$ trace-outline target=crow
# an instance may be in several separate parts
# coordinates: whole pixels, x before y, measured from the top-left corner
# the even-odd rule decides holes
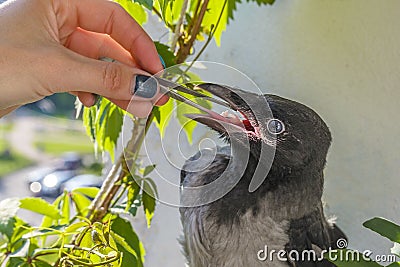
[[[180,211],[183,233],[180,242],[189,267],[249,267],[264,266],[329,267],[336,266],[324,258],[324,250],[342,248],[337,242],[346,242],[347,238],[337,226],[325,217],[321,199],[323,191],[324,177],[323,171],[332,137],[328,127],[318,114],[305,105],[271,94],[259,95],[223,85],[205,83],[197,86],[227,102],[232,109],[239,112],[243,118],[226,113],[217,116],[212,114],[187,114],[189,118],[207,126],[219,133],[221,137],[229,142],[230,146],[202,150],[186,161],[181,172],[181,206]],[[220,185],[205,189],[205,187],[217,181],[223,176],[228,178]],[[214,200],[208,196],[221,192],[222,196]],[[255,181],[257,175],[263,179]]]

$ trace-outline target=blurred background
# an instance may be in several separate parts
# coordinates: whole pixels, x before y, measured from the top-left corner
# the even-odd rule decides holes
[[[400,2],[396,0],[380,1],[365,0],[331,1],[296,0],[277,0],[272,7],[246,3],[240,5],[222,38],[221,47],[211,44],[201,59],[224,63],[245,73],[266,93],[274,93],[303,103],[311,107],[321,115],[330,127],[333,137],[333,142],[328,158],[324,196],[327,214],[337,216],[337,223],[349,237],[349,247],[361,250],[368,249],[377,254],[388,254],[391,244],[362,226],[362,222],[375,216],[383,216],[396,222],[400,221],[398,185],[400,151],[398,115],[400,111],[399,101],[400,97],[400,54],[399,50],[400,34],[397,27],[400,16]],[[20,109],[0,121],[0,199],[12,196],[39,195],[50,198],[63,188],[62,184],[78,175],[87,174],[92,177],[74,179],[94,183],[101,178],[103,159],[94,159],[91,141],[84,133],[82,123],[74,118],[74,97],[67,95],[58,95]],[[147,266],[182,266],[184,262],[177,239],[181,231],[178,208],[165,204],[158,204],[152,227],[147,229],[143,218],[139,215],[135,220],[135,226],[147,249]],[[156,129],[152,128],[148,137],[147,151],[143,151],[143,156],[160,155],[151,157],[152,163],[157,163],[158,177],[168,177],[178,183],[179,171],[175,163],[183,163],[184,158],[199,148],[204,129],[197,127],[193,146],[182,145],[183,156],[172,147],[180,133],[178,124],[173,121],[168,127],[165,139],[161,143]],[[151,17],[145,28],[156,41],[168,42],[166,31],[156,18]],[[164,188],[158,183],[160,193],[177,197],[179,193],[174,189]],[[236,77],[223,77],[234,86],[239,82]],[[222,78],[215,73],[215,80]]]

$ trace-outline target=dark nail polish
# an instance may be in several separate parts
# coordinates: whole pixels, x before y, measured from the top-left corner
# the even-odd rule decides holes
[[[133,94],[140,97],[147,98],[153,98],[157,92],[158,83],[157,80],[152,77],[143,75],[136,75],[135,80],[135,86],[133,90]]]

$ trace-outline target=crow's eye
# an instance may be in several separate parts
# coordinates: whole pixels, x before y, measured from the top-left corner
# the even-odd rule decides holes
[[[267,123],[267,128],[269,132],[270,133],[275,135],[280,134],[285,131],[285,127],[282,121],[281,121],[277,119],[270,119]]]

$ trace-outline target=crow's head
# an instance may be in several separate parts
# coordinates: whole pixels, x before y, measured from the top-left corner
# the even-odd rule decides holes
[[[317,113],[303,104],[274,95],[259,95],[238,89],[216,84],[205,83],[197,86],[200,88],[228,102],[232,110],[239,112],[239,116],[226,112],[218,116],[207,114],[192,114],[187,116],[208,126],[221,134],[221,136],[232,142],[233,138],[243,144],[248,144],[252,155],[258,159],[262,147],[271,147],[276,148],[274,160],[274,165],[291,170],[306,166],[311,162],[323,167],[325,163],[327,153],[331,140],[330,132],[327,126]]]

